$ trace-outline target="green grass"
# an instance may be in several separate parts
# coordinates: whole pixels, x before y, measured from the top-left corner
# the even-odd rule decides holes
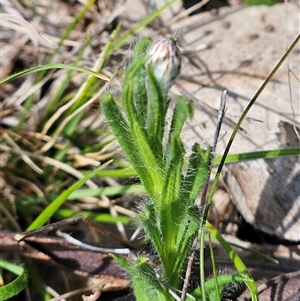
[[[277,1],[271,0],[246,0],[243,2],[247,5],[266,5],[270,6],[274,5],[279,1],[275,0]]]

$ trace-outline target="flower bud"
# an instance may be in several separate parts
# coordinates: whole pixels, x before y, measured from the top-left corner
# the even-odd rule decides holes
[[[181,54],[176,44],[175,40],[168,38],[160,37],[148,46],[147,52],[146,54],[150,56],[149,60],[146,62],[146,66],[152,66],[154,75],[157,81],[161,88],[162,92],[166,95],[172,85],[179,74],[181,69]]]

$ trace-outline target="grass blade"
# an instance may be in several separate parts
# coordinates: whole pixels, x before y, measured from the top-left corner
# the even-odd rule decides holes
[[[26,286],[28,281],[25,269],[21,266],[16,265],[0,259],[0,269],[5,269],[18,276],[14,280],[9,283],[5,285],[0,287],[0,301],[2,301],[7,300],[21,292]]]
[[[44,225],[47,221],[68,198],[70,194],[79,188],[87,181],[91,178],[100,170],[104,168],[109,165],[112,161],[109,161],[94,170],[89,174],[85,176],[72,185],[72,186],[65,191],[59,196],[41,213],[30,225],[27,229],[27,231],[35,230],[36,229]]]

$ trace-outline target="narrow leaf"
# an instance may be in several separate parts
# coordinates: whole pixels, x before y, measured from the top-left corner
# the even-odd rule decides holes
[[[9,299],[21,292],[26,286],[28,281],[25,269],[22,267],[8,262],[1,259],[0,260],[0,267],[9,271],[18,276],[14,280],[9,283],[5,285],[0,287],[0,301],[8,300]]]
[[[99,170],[103,169],[111,163],[113,161],[109,161],[94,170],[89,174],[85,176],[81,179],[76,182],[69,188],[60,195],[49,205],[47,207],[30,225],[27,229],[27,231],[35,230],[36,229],[44,225],[59,208],[67,199],[72,192],[79,188],[87,181],[95,175]]]

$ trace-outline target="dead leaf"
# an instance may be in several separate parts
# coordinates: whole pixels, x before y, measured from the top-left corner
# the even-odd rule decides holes
[[[225,180],[232,196],[232,200],[246,221],[261,231],[280,238],[292,241],[300,241],[300,176],[300,157],[294,156],[289,157],[282,157],[274,159],[263,159],[235,164],[229,166],[230,171],[226,173]],[[299,142],[297,132],[293,129],[293,125],[286,122],[279,123],[280,131],[279,137],[280,143],[280,147],[299,147]]]
[[[0,233],[0,251],[6,251],[14,253],[19,253],[27,257],[53,265],[59,268],[66,269],[78,275],[88,277],[100,278],[104,280],[109,280],[113,282],[118,281],[118,285],[129,286],[129,279],[124,271],[112,258],[109,254],[101,253],[88,250],[68,243],[61,239],[50,237],[28,237],[19,242],[14,239],[15,233],[2,230]]]

